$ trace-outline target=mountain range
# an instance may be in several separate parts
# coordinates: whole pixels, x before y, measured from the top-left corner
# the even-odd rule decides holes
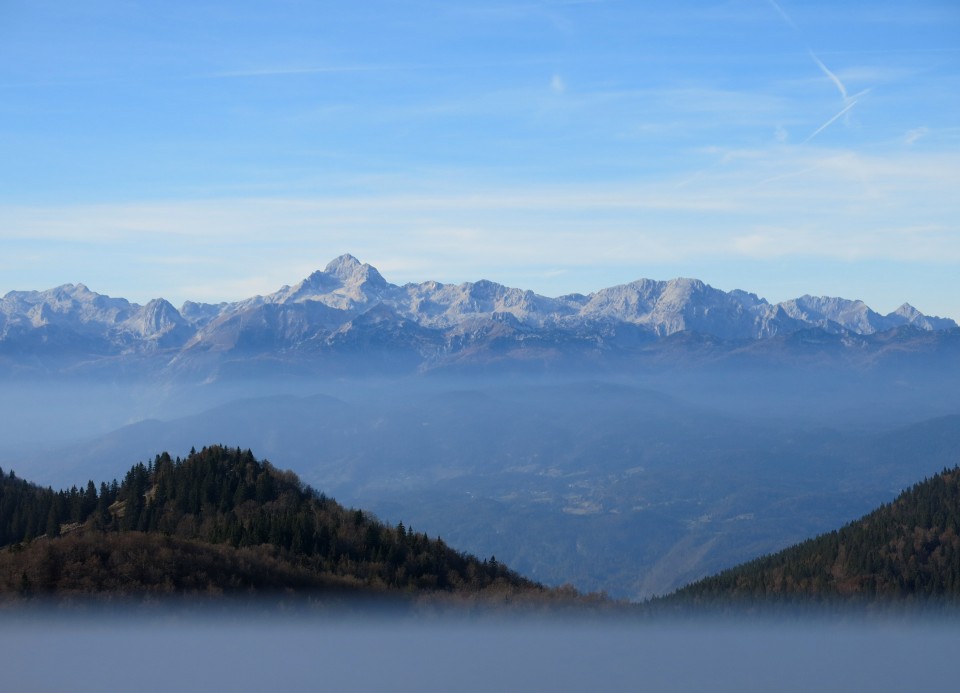
[[[333,370],[359,367],[424,371],[500,363],[595,364],[623,357],[660,360],[675,352],[714,359],[747,354],[753,359],[795,348],[855,357],[921,349],[926,354],[960,350],[960,329],[952,319],[927,316],[908,304],[884,316],[858,300],[808,296],[774,304],[746,291],[723,292],[695,279],[641,280],[587,294],[573,294],[552,298],[485,280],[455,285],[431,281],[401,285],[389,284],[375,268],[345,254],[302,281],[269,294],[230,303],[210,304],[187,301],[179,310],[161,297],[142,305],[96,293],[82,284],[67,284],[44,291],[12,291],[0,299],[0,374],[94,372],[107,368],[205,378],[223,376],[238,366],[247,371],[286,369]]]

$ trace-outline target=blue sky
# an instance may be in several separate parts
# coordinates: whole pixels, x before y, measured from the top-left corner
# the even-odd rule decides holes
[[[747,289],[776,302],[806,293],[860,298],[884,313],[907,301],[925,312],[960,319],[960,9],[955,0],[842,2],[752,0],[667,2],[508,0],[487,2],[373,1],[353,4],[289,0],[180,2],[0,0],[0,293],[82,281],[96,291],[137,300],[234,300],[292,284],[345,251],[377,266],[390,282],[493,280],[550,295],[590,291],[639,278],[697,277],[721,289]]]

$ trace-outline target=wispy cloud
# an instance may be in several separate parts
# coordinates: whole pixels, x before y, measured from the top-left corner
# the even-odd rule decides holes
[[[641,277],[697,276],[720,285],[712,271],[725,266],[726,288],[745,288],[785,299],[784,282],[811,292],[828,290],[810,282],[826,263],[897,263],[899,277],[933,267],[931,277],[945,274],[935,268],[960,265],[960,237],[942,222],[952,211],[953,190],[960,189],[960,167],[954,154],[898,145],[887,154],[870,156],[813,145],[777,145],[767,149],[719,150],[713,155],[727,162],[678,187],[678,176],[652,181],[596,181],[578,184],[512,184],[466,179],[466,172],[439,172],[418,181],[382,178],[362,195],[260,197],[45,207],[0,206],[0,254],[4,271],[0,294],[12,289],[37,289],[80,280],[97,291],[142,302],[161,295],[177,305],[188,299],[215,302],[266,293],[296,281],[346,251],[379,268],[392,283],[430,279],[454,283],[486,278],[552,295],[589,291]],[[770,263],[793,267],[761,286],[748,279],[743,263]],[[904,301],[905,278],[900,288],[888,281],[884,290]],[[960,318],[960,305],[929,308]],[[869,288],[860,285],[858,297],[870,299]]]
[[[907,132],[904,137],[904,142],[907,146],[911,146],[921,139],[929,134],[929,129],[926,127],[918,127]]]
[[[72,259],[125,247],[136,255],[147,247],[173,277],[204,271],[201,258],[221,259],[210,271],[218,276],[227,267],[252,276],[264,262],[277,265],[276,278],[291,274],[286,267],[310,257],[315,266],[346,250],[368,256],[370,261],[421,257],[450,276],[468,261],[473,268],[526,263],[556,267],[603,261],[642,262],[680,262],[706,256],[757,256],[774,252],[846,257],[857,243],[874,256],[960,261],[960,239],[949,233],[933,233],[949,215],[954,191],[960,188],[960,169],[953,154],[909,149],[873,156],[816,147],[780,144],[767,149],[718,151],[713,155],[726,163],[692,178],[678,175],[657,180],[604,181],[558,184],[499,184],[439,172],[420,181],[380,178],[372,189],[358,195],[242,198],[47,207],[0,206],[0,248],[26,242],[71,247]],[[771,219],[794,220],[778,224],[785,236],[771,235]],[[922,245],[908,229],[927,228]],[[889,229],[882,244],[873,235],[878,228]],[[64,278],[74,277],[74,270],[63,269]],[[600,251],[617,248],[610,258]]]

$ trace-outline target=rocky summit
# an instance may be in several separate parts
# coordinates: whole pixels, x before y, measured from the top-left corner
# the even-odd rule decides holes
[[[375,268],[345,254],[298,283],[267,295],[224,304],[185,303],[179,310],[161,298],[141,305],[95,293],[82,284],[67,284],[44,291],[14,291],[0,299],[0,374],[102,372],[106,369],[207,378],[222,377],[232,367],[320,371],[368,368],[423,370],[529,363],[621,367],[625,358],[632,366],[697,353],[699,358],[730,358],[749,350],[752,358],[801,343],[848,358],[888,351],[935,353],[957,348],[958,326],[950,319],[927,316],[908,304],[884,316],[858,300],[807,296],[775,304],[746,291],[720,291],[696,279],[640,280],[591,293],[550,297],[484,280],[454,285],[430,281],[400,285],[390,284]]]

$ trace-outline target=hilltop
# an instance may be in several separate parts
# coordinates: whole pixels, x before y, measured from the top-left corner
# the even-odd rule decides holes
[[[293,473],[278,470],[268,462],[257,460],[250,451],[214,446],[193,452],[183,461],[162,453],[148,464],[134,465],[121,481],[56,492],[18,479],[14,473],[0,474],[0,555],[0,594],[9,599],[47,596],[246,595],[282,593],[307,596],[388,595],[443,595],[538,600],[565,600],[575,596],[572,590],[549,590],[515,573],[492,557],[483,561],[402,525],[388,526],[362,510],[348,509],[303,484]]]

